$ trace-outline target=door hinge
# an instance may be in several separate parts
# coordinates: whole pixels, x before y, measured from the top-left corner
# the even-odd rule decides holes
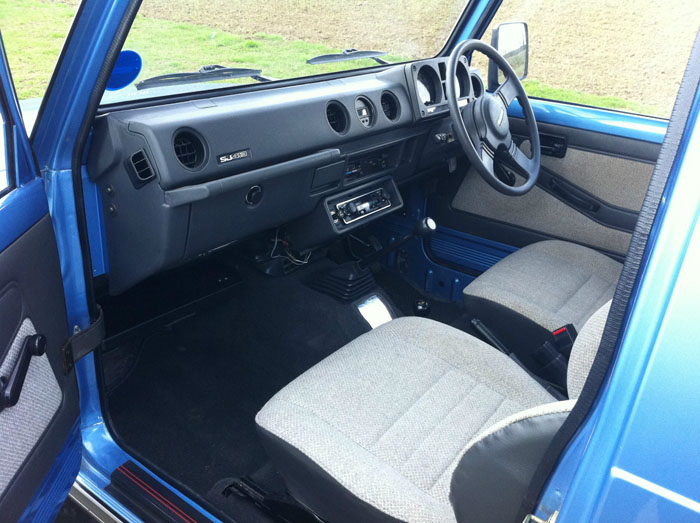
[[[102,309],[98,305],[98,317],[91,325],[82,331],[78,330],[74,335],[70,337],[64,345],[62,350],[63,366],[64,373],[67,374],[72,370],[77,361],[100,346],[105,336],[105,332],[104,317]]]
[[[534,515],[535,514],[529,514],[524,518],[523,523],[556,523],[559,513],[558,509],[550,515],[548,519],[543,519]]]

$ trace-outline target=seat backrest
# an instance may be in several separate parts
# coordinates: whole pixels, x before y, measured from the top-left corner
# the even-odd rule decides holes
[[[586,322],[574,342],[569,360],[567,372],[567,383],[568,395],[570,399],[574,399],[578,398],[589,373],[598,350],[607,318],[610,309],[611,301],[608,301],[591,316]]]
[[[517,517],[521,502],[538,465],[555,435],[574,406],[589,373],[600,343],[610,307],[609,301],[589,318],[576,339],[572,348],[567,375],[567,386],[570,400],[552,402],[519,412],[492,425],[478,435],[469,443],[452,476],[450,498],[458,523],[479,521],[512,522]]]

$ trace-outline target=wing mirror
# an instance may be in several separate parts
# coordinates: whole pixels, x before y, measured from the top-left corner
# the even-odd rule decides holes
[[[525,22],[507,22],[499,25],[493,30],[491,44],[509,63],[521,80],[526,79],[528,72],[528,62],[529,46],[528,27]],[[494,62],[490,60],[488,72],[488,87],[491,92],[496,89],[504,79],[503,73],[498,68]]]
[[[131,84],[138,76],[142,67],[142,58],[137,52],[130,50],[122,50],[118,56],[112,72],[107,84],[106,89],[109,91],[119,90]]]

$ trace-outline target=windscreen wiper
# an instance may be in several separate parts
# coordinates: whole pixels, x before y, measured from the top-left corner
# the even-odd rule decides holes
[[[382,65],[386,65],[391,63],[378,57],[385,56],[388,53],[381,51],[362,50],[352,49],[346,49],[339,53],[320,55],[307,60],[308,64],[314,65],[351,60],[362,59],[366,58],[371,59]]]
[[[237,78],[251,78],[259,82],[267,82],[273,79],[262,75],[262,71],[258,69],[225,67],[220,65],[204,65],[196,72],[172,73],[153,77],[134,84],[137,90],[147,89],[153,87],[212,81]]]

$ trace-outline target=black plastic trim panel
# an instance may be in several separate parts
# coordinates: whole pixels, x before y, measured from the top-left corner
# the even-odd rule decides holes
[[[615,206],[607,202],[571,183],[547,168],[541,167],[537,185],[541,188],[564,203],[597,222],[607,227],[627,232],[633,232],[638,216],[637,212]]]
[[[656,163],[661,145],[654,143],[577,128],[558,125],[542,122],[537,123],[540,134],[565,137],[567,148],[571,147],[601,154],[650,163]],[[509,121],[512,134],[516,139],[527,136],[527,130],[524,118],[510,117]]]

